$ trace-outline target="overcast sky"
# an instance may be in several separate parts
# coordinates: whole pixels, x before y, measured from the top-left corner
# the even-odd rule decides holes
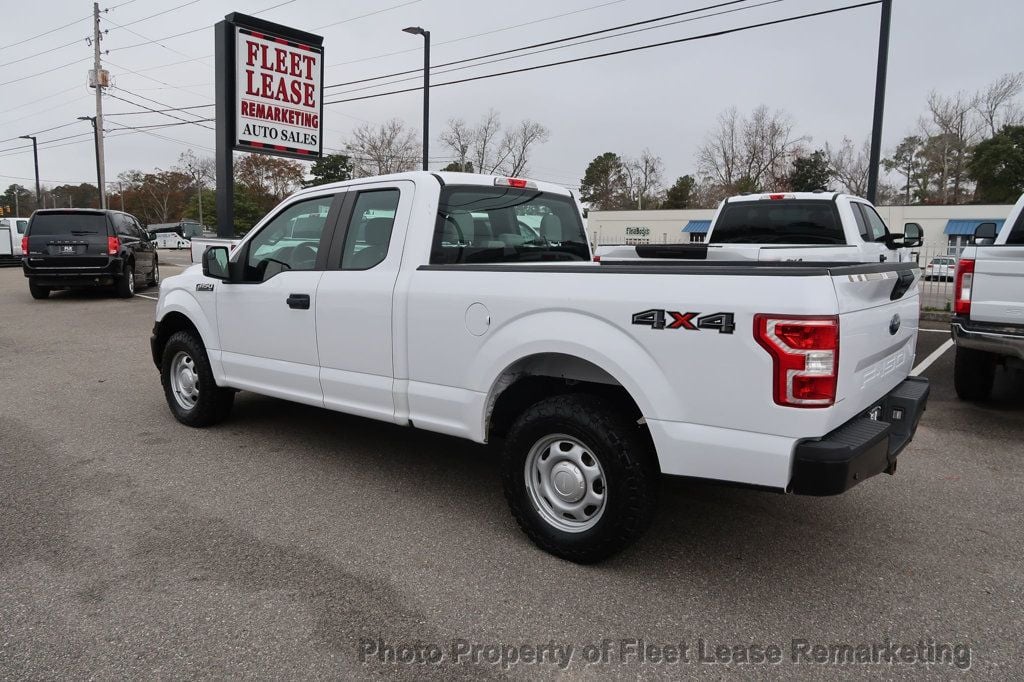
[[[816,147],[848,136],[860,142],[870,134],[880,7],[873,6],[730,35],[432,90],[432,159],[449,155],[435,139],[447,119],[458,116],[472,122],[494,107],[507,125],[528,117],[550,128],[551,140],[534,154],[531,176],[576,186],[591,158],[604,151],[636,156],[646,146],[664,159],[667,180],[695,171],[695,152],[722,110],[734,105],[743,113],[761,104],[786,110]],[[435,64],[596,30],[723,2],[719,0],[589,0],[492,2],[463,0],[199,0],[143,22],[139,19],[185,4],[187,0],[108,0],[104,62],[116,83],[110,93],[159,107],[210,104],[214,97],[213,24],[231,11],[255,13],[266,19],[324,35],[327,85],[422,67],[421,38],[400,32],[404,26],[419,25],[431,30]],[[39,143],[82,133],[81,142],[39,151],[43,183],[95,182],[95,164],[89,124],[74,119],[95,113],[92,94],[85,84],[93,50],[83,40],[91,31],[91,3],[84,0],[40,0],[8,4],[0,32],[0,187],[16,182],[32,187],[32,155],[16,136],[38,132]],[[1006,72],[1024,68],[1024,1],[1008,0],[895,0],[883,149],[887,151],[916,125],[929,91],[976,90]],[[850,4],[857,0],[753,0],[723,8],[743,10],[433,77],[437,82],[653,43]],[[129,169],[168,168],[190,146],[198,155],[212,155],[215,134],[196,125],[154,130],[168,140],[144,134],[109,134],[106,147],[107,178]],[[414,92],[325,107],[325,147],[339,147],[355,125],[398,117],[419,128],[422,96]],[[111,124],[144,125],[175,122],[158,114],[110,117]],[[105,113],[140,110],[108,96]],[[72,25],[15,46],[11,44],[80,19]],[[358,92],[363,95],[416,84],[403,84]],[[208,28],[176,38],[163,38],[201,27]],[[327,100],[336,99],[341,88],[328,91]],[[212,108],[192,111],[212,117]]]

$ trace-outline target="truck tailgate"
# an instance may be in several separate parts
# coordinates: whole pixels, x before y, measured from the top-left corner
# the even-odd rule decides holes
[[[976,247],[975,268],[972,289],[970,318],[975,321],[1005,324],[1024,325],[1024,246],[1004,245]]]
[[[839,378],[834,413],[830,421],[837,426],[864,411],[907,377],[913,365],[919,321],[919,270],[909,264],[894,264],[886,270],[879,266],[837,269],[832,278],[836,292],[840,322]]]

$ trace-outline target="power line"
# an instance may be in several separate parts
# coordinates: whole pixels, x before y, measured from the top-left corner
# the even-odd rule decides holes
[[[81,63],[85,61],[91,61],[91,57],[85,57],[87,58],[82,58],[32,74],[20,77],[0,84],[0,86],[7,85],[25,80],[49,73],[72,65]]]
[[[526,22],[444,41],[434,43],[434,47],[450,44],[526,26],[581,13],[621,3],[626,0],[611,0],[611,1],[563,13],[537,19]],[[404,50],[396,51],[328,65],[328,68],[332,67],[353,64],[413,52],[418,52],[422,48],[412,48]]]
[[[883,0],[871,0],[869,1],[816,12],[711,32],[694,36],[649,44],[533,66],[438,83],[431,83],[431,88],[457,84],[531,71],[629,53],[736,33],[748,30],[800,20],[880,4]],[[323,102],[328,105],[369,99],[422,90],[422,87],[412,87],[387,92]]]
[[[80,38],[56,47],[50,48],[15,60],[0,64],[0,67],[4,67],[12,65],[66,48],[77,44],[84,41],[84,38]]]
[[[147,44],[155,44],[179,55],[192,59],[191,55],[185,53],[181,51],[166,45],[161,41],[166,39],[152,39],[132,29],[114,22],[108,18],[106,21],[116,27],[127,31],[147,41]],[[201,60],[206,58],[197,58]]]
[[[146,110],[151,113],[155,113],[186,123],[194,124],[200,127],[213,131],[215,128],[202,124],[203,121],[208,121],[214,119],[192,120],[186,119],[176,116],[164,110],[156,110],[151,107],[118,96],[111,93],[107,93],[108,96],[118,100]]]
[[[681,16],[741,3],[748,0],[730,0],[721,3],[635,22],[565,37],[524,46],[439,64],[431,67],[431,72],[435,68],[440,68],[488,58],[501,55],[528,50],[628,28],[657,22]],[[417,73],[422,73],[422,69],[411,69],[405,71],[324,86],[327,89],[368,82],[376,80]]]
[[[203,97],[204,95],[166,82],[145,74],[140,71],[136,71],[127,67],[124,67],[114,63],[108,59],[107,64],[142,77],[152,81],[189,94],[193,96]],[[206,57],[184,60],[187,62],[198,61]],[[154,67],[146,70],[150,70],[163,67]],[[169,64],[163,66],[169,66]]]
[[[608,36],[603,36],[564,45],[556,45],[524,54],[513,55],[473,64],[469,64],[437,72],[440,75],[506,61],[540,54],[566,48],[575,47],[603,40],[618,38],[646,31],[659,29],[732,13],[754,9],[782,2],[786,0],[767,0],[757,4],[720,11],[696,17],[692,17],[654,26],[647,26]],[[595,32],[526,47],[503,51],[480,57],[465,59],[438,65],[439,69],[452,64],[459,64],[492,56],[509,53],[573,39],[661,20],[665,17]],[[419,75],[345,91],[336,94],[347,94],[419,79]],[[681,13],[674,16],[707,10],[746,1],[748,0],[733,0],[733,1]]]
[[[63,25],[21,40],[16,42],[0,45],[0,50],[11,48],[53,33],[76,24],[87,19],[92,19],[92,12],[91,14]]]
[[[320,30],[375,15],[403,7],[420,2],[422,0],[409,0],[409,1],[396,5],[380,9],[361,15],[341,20],[328,24],[316,27],[312,30]]]
[[[201,105],[198,105],[182,107],[177,107],[162,109],[150,109],[146,111],[142,111],[120,112],[105,114],[105,117],[112,116],[148,115],[150,113],[160,113],[191,110],[195,109],[210,108],[215,106],[215,104],[205,104]],[[136,94],[135,96],[140,97],[142,96]],[[206,120],[214,120],[212,119],[203,119]],[[123,87],[121,90],[124,91]]]

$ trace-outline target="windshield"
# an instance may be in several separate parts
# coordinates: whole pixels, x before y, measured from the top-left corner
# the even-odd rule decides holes
[[[38,213],[31,219],[29,230],[30,236],[57,235],[66,235],[107,234],[107,220],[105,214],[91,213]]]
[[[585,232],[575,203],[571,197],[541,192],[537,190],[479,186],[449,186],[442,190],[430,263],[480,263],[589,260],[590,256]]]
[[[709,243],[770,244],[789,244],[800,245],[823,244],[846,244],[845,237],[833,203],[829,201],[782,200],[778,201],[745,201],[725,204],[713,228]]]

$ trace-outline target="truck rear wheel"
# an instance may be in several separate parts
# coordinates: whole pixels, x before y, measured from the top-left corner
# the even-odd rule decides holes
[[[993,387],[996,365],[996,356],[984,351],[957,346],[955,355],[954,376],[955,391],[960,399],[968,401],[983,401],[989,398]]]
[[[204,427],[213,425],[226,419],[232,408],[235,392],[231,389],[217,387],[203,343],[188,331],[178,331],[169,338],[163,350],[161,366],[161,381],[169,408],[178,421],[191,427]]]
[[[611,556],[634,542],[650,524],[656,508],[659,471],[647,441],[642,432],[607,401],[597,396],[584,394],[570,394],[549,398],[533,405],[518,418],[509,430],[502,461],[504,492],[512,513],[520,527],[537,546],[559,557],[578,563],[592,563]]]

